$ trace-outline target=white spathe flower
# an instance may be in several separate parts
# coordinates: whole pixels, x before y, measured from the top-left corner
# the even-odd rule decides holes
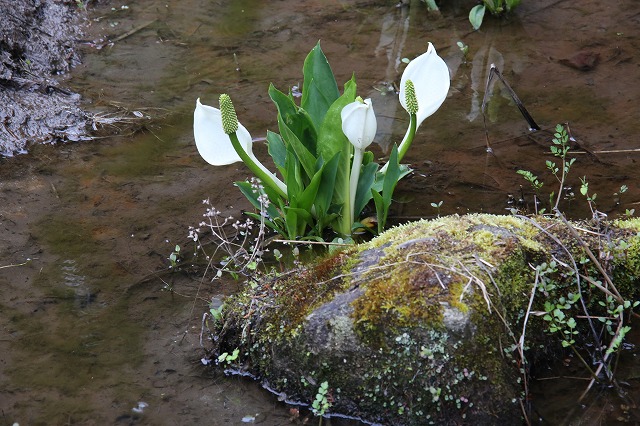
[[[277,190],[283,198],[287,199],[287,187],[281,180],[267,169],[255,156],[252,151],[252,137],[246,128],[239,123],[236,131],[234,132],[240,146],[247,155],[243,160],[234,148],[229,135],[224,131],[221,110],[201,103],[199,97],[196,102],[196,108],[194,112],[194,137],[198,151],[204,160],[210,164],[216,166],[226,165],[241,161],[265,184]]]
[[[228,165],[237,162],[242,161],[232,145],[230,138],[223,130],[221,114],[219,109],[207,105],[201,104],[199,97],[196,102],[196,108],[194,112],[194,136],[197,149],[202,158],[211,165],[217,166]],[[252,150],[252,137],[245,127],[238,123],[238,129],[236,133],[240,143],[250,157],[254,157]]]
[[[371,100],[367,99],[363,101],[358,97],[355,101],[347,105],[341,110],[342,128],[343,132],[355,149],[352,162],[352,167],[350,175],[349,194],[349,210],[343,209],[343,214],[349,216],[352,224],[354,221],[354,214],[355,198],[365,149],[373,142],[377,129],[377,123]]]
[[[410,62],[407,66],[401,78],[400,87],[399,100],[403,108],[407,109],[405,90],[406,90],[406,81],[411,80],[414,84],[416,96],[418,103],[418,110],[416,114],[416,127],[419,127],[422,122],[428,117],[432,115],[442,104],[446,98],[450,87],[450,77],[449,68],[442,58],[438,56],[434,47],[431,42],[429,42],[427,51]]]
[[[358,150],[364,150],[373,142],[377,129],[377,122],[370,98],[363,101],[359,99],[343,107],[341,113],[342,125],[342,129],[344,133],[353,146]]]

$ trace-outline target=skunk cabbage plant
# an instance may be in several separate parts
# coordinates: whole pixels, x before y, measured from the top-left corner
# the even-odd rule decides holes
[[[373,153],[366,150],[375,138],[377,123],[371,100],[355,96],[357,87],[354,76],[345,84],[341,95],[330,66],[318,43],[306,58],[303,68],[303,85],[301,101],[297,104],[291,92],[285,94],[270,84],[269,95],[277,108],[278,133],[267,131],[268,151],[282,180],[261,163],[252,152],[252,138],[246,128],[239,123],[230,98],[227,94],[220,95],[220,109],[201,104],[197,99],[194,115],[194,136],[198,151],[205,161],[215,166],[224,166],[241,160],[262,183],[256,186],[248,182],[235,182],[259,213],[249,213],[286,238],[321,240],[334,237],[350,238],[354,230],[367,228],[358,221],[365,206],[373,199],[379,232],[384,228],[392,194],[398,181],[410,171],[399,163],[412,142],[419,125],[440,107],[447,95],[449,87],[449,70],[430,43],[427,52],[408,64],[401,81],[400,102],[410,115],[410,125],[400,146],[394,145],[389,160],[382,169],[373,160]]]

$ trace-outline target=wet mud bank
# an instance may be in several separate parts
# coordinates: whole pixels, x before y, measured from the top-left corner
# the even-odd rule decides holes
[[[82,35],[82,27],[86,25],[86,18],[77,2],[72,0],[57,1],[49,0],[21,1],[0,0],[2,15],[0,29],[0,113],[0,155],[7,156],[25,152],[32,143],[47,143],[88,139],[90,117],[80,106],[81,97],[65,86],[65,75],[81,61],[76,46]]]

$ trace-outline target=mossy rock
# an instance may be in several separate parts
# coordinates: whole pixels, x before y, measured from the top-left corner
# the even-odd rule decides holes
[[[237,359],[219,362],[229,369],[249,374],[290,403],[312,404],[321,382],[329,382],[330,414],[344,415],[375,423],[398,425],[454,424],[516,424],[521,422],[527,368],[533,361],[556,356],[563,351],[559,341],[548,332],[542,317],[529,317],[526,331],[526,365],[517,350],[527,311],[544,311],[544,302],[553,295],[539,293],[531,300],[536,271],[532,266],[557,259],[562,262],[585,257],[581,240],[599,254],[608,249],[612,259],[605,265],[631,301],[637,296],[640,244],[638,220],[606,224],[607,247],[603,247],[603,223],[596,232],[584,230],[589,224],[574,224],[581,234],[578,241],[564,222],[556,219],[485,215],[466,215],[421,221],[393,228],[368,243],[349,248],[303,268],[246,285],[243,291],[227,300],[213,337],[215,355],[240,349]],[[554,274],[558,295],[576,285],[569,274]]]

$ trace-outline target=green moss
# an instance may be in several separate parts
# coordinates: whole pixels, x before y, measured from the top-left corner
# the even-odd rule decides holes
[[[636,218],[622,219],[618,219],[613,221],[613,226],[624,229],[634,230],[632,231],[640,232],[640,218],[634,217]]]
[[[450,306],[464,313],[468,308],[465,302],[465,292],[473,291],[473,285],[468,287],[470,276],[482,276],[486,286],[490,286],[494,275],[519,277],[519,280],[500,280],[499,292],[505,292],[509,301],[520,302],[522,294],[527,294],[532,282],[526,257],[519,247],[523,247],[527,250],[538,250],[542,245],[534,239],[540,232],[526,221],[511,216],[469,215],[464,217],[450,216],[431,221],[421,221],[399,226],[389,231],[362,247],[360,253],[383,248],[385,256],[376,263],[376,269],[363,273],[363,279],[366,283],[364,296],[354,302],[354,318],[361,332],[373,333],[380,327],[378,331],[395,330],[417,323],[427,323],[437,328],[441,326],[443,306]],[[454,264],[454,271],[449,265],[449,256],[458,256],[469,261],[459,266]],[[500,259],[499,269],[491,272],[493,259]],[[381,274],[379,268],[387,267],[389,271]]]

